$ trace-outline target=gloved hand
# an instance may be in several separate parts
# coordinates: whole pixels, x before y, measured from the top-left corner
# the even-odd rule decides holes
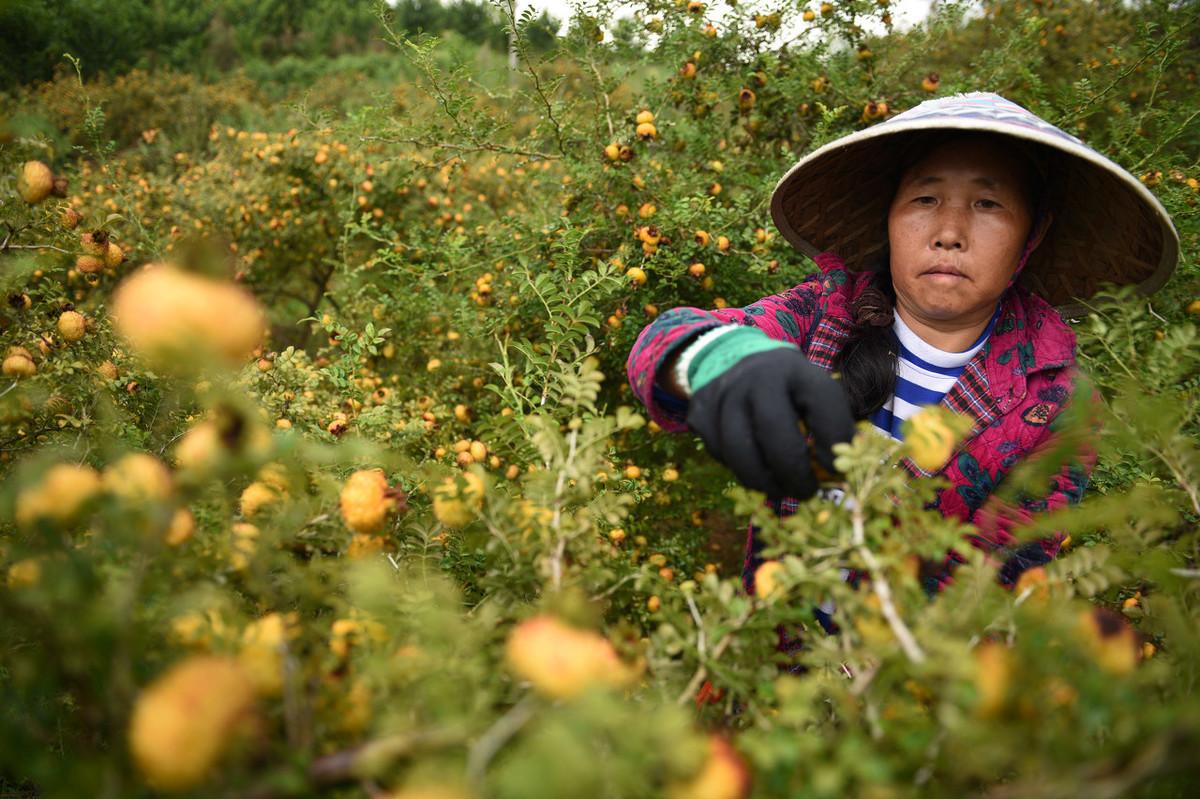
[[[843,387],[823,369],[811,363],[795,346],[782,346],[747,355],[698,388],[690,399],[686,417],[687,425],[700,436],[710,454],[730,469],[745,487],[765,492],[771,500],[784,497],[809,498],[817,491],[818,482],[809,459],[813,456],[827,470],[834,473],[832,444],[849,441],[857,431]],[[801,420],[812,435],[816,450],[811,453],[800,425]]]

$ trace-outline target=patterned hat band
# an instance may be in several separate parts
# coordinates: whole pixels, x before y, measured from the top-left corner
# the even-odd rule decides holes
[[[780,179],[771,197],[772,220],[789,243],[811,257],[828,250],[840,255],[851,269],[869,269],[887,250],[887,217],[900,162],[923,150],[933,132],[974,131],[1008,136],[1028,157],[1046,190],[1041,207],[1033,209],[1034,219],[1015,280],[1047,299],[1066,315],[1078,315],[1084,310],[1078,301],[1087,299],[1105,282],[1136,285],[1146,295],[1160,288],[1173,272],[1178,256],[1179,237],[1165,208],[1136,177],[1077,138],[995,93],[976,92],[930,100],[884,121],[831,142],[804,156]],[[1053,210],[1054,221],[1039,247],[1029,250],[1039,216]]]

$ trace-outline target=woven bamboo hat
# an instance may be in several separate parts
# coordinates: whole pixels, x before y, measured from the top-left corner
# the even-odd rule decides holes
[[[1079,315],[1084,310],[1078,301],[1091,297],[1102,282],[1136,285],[1143,294],[1153,293],[1167,281],[1177,262],[1179,239],[1168,213],[1155,196],[1128,171],[1074,137],[996,93],[975,92],[926,101],[883,122],[828,143],[799,160],[779,181],[770,199],[773,222],[788,241],[810,257],[829,250],[840,256],[851,269],[860,270],[879,260],[887,244],[886,221],[898,172],[898,156],[933,131],[983,131],[1015,138],[1045,166],[1048,189],[1059,200],[1053,203],[1054,218],[1049,231],[1023,268],[1018,281],[1059,308],[1064,315]]]

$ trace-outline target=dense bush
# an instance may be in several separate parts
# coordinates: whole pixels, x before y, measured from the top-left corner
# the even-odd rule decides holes
[[[0,652],[0,786],[18,795],[192,795],[599,796],[1182,796],[1195,779],[1199,469],[1197,445],[1197,167],[1195,10],[1175,3],[945,3],[924,28],[892,33],[887,2],[855,0],[794,8],[731,6],[719,21],[703,3],[639,3],[649,52],[597,30],[612,8],[576,18],[551,59],[522,46],[516,75],[494,53],[441,55],[438,38],[407,38],[386,14],[375,31],[405,64],[352,79],[333,62],[284,62],[209,85],[165,71],[25,87],[7,100],[1,149],[4,379],[0,384]],[[1069,530],[1066,552],[1009,591],[996,584],[996,565],[960,542],[964,528],[923,507],[934,489],[885,466],[910,451],[862,434],[838,461],[853,507],[812,501],[781,522],[704,455],[691,435],[668,436],[640,416],[623,377],[624,359],[643,324],[672,305],[739,306],[794,284],[812,268],[769,225],[767,198],[798,154],[938,93],[999,90],[1133,169],[1174,214],[1183,246],[1174,280],[1150,301],[1113,290],[1076,326],[1082,361],[1103,402],[1068,413],[1064,435],[1085,438],[1099,414],[1101,461],[1091,495],[1079,506],[1037,519],[1022,536]],[[16,176],[26,161],[42,160],[69,179],[68,196],[26,205],[16,195]],[[748,597],[739,584],[742,529],[753,518],[778,558]],[[914,567],[954,546],[968,558],[942,596],[929,601]],[[838,635],[820,634],[810,609],[827,596],[837,601]],[[1036,485],[1056,463],[1036,462],[1011,476],[1005,495]],[[778,652],[778,626],[805,631],[800,652]],[[857,588],[840,580],[839,566],[869,571]],[[635,117],[651,112],[655,135],[636,136]]]

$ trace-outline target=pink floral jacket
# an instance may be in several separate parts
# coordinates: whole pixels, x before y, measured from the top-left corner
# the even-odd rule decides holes
[[[1084,452],[1055,476],[1043,497],[1023,496],[1015,506],[991,495],[1016,463],[1054,445],[1053,421],[1071,399],[1075,372],[1075,335],[1049,303],[1021,289],[1012,289],[1002,297],[1000,314],[989,340],[968,365],[940,404],[975,420],[965,441],[940,468],[928,473],[906,459],[901,464],[912,476],[942,475],[951,485],[939,491],[932,508],[976,526],[969,542],[1002,560],[1001,581],[1010,586],[1024,569],[1051,560],[1065,535],[1017,546],[1011,531],[1035,514],[1078,502],[1082,498],[1095,462],[1095,451]],[[684,306],[665,312],[642,331],[627,359],[627,373],[631,386],[654,420],[666,431],[685,430],[686,405],[654,385],[658,368],[676,347],[699,331],[729,322],[757,326],[773,338],[796,343],[812,362],[828,369],[852,332],[852,303],[870,280],[866,272],[850,272],[835,253],[823,253],[814,259],[821,270],[785,292],[762,299],[742,309],[706,310]],[[952,550],[940,568],[923,569],[925,585],[931,593],[940,589],[962,557]],[[750,526],[743,580],[751,593],[761,545]],[[796,499],[769,502],[782,517],[796,511]]]

